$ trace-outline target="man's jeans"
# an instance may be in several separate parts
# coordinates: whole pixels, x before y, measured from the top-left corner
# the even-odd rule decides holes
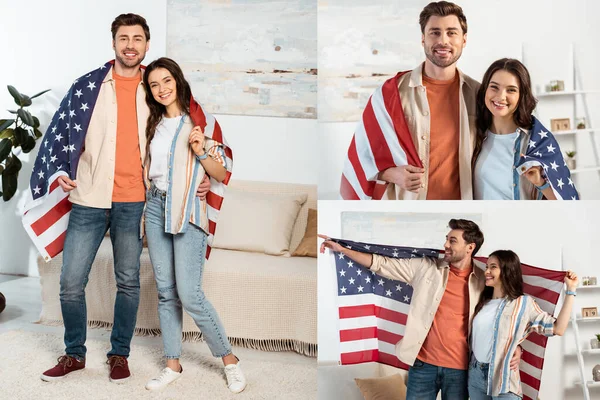
[[[138,307],[140,286],[139,281],[140,257],[142,249],[142,242],[140,238],[140,223],[144,207],[144,202],[113,203],[111,209],[91,208],[73,204],[69,219],[63,254],[63,264],[60,279],[60,300],[65,329],[65,338],[66,354],[80,359],[86,356],[85,342],[86,338],[87,316],[85,293],[91,267],[104,236],[109,228],[113,247],[114,267],[117,289],[114,311],[114,323],[111,336],[111,350],[107,356],[118,355],[128,357],[130,350],[130,344],[135,327]]]
[[[435,366],[416,359],[412,367],[409,368],[406,400],[435,400],[440,389],[442,393],[442,400],[468,400],[467,378],[468,376],[467,370],[462,370]]]

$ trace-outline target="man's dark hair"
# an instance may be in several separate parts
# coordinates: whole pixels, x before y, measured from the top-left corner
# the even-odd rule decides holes
[[[475,247],[472,253],[472,257],[476,254],[481,247],[484,241],[484,236],[478,225],[472,221],[463,219],[451,219],[448,224],[451,230],[455,230],[455,229],[463,231],[463,240],[468,244],[474,243]]]
[[[440,1],[438,2],[431,2],[421,11],[419,18],[419,22],[423,35],[425,32],[425,28],[428,21],[431,16],[436,16],[443,17],[451,15],[455,15],[458,19],[464,35],[467,33],[467,20],[461,7],[453,3],[446,1]]]
[[[121,26],[131,26],[140,25],[143,29],[147,41],[151,40],[150,39],[150,31],[148,25],[146,21],[142,16],[135,14],[129,13],[125,14],[122,14],[116,17],[111,26],[111,30],[113,41],[116,37],[116,33]]]

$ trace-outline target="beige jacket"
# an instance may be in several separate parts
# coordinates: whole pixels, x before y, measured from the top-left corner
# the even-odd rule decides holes
[[[85,148],[80,157],[76,175],[77,187],[70,194],[69,200],[73,203],[84,206],[98,208],[112,208],[112,196],[114,181],[117,129],[117,103],[115,81],[113,77],[113,67],[98,87],[100,91],[93,111],[85,139]],[[146,140],[145,131],[149,111],[145,101],[145,89],[141,81],[136,92],[136,103],[138,127],[138,134],[141,158],[140,165],[142,165],[146,151]]]
[[[404,281],[412,286],[414,290],[408,315],[404,337],[395,346],[396,356],[403,362],[409,365],[413,364],[430,329],[447,284],[450,269],[449,264],[441,259],[425,258],[399,259],[385,257],[374,254],[370,270],[386,278]],[[466,336],[470,336],[472,317],[480,295],[484,288],[485,280],[484,271],[473,265],[473,271],[469,277],[469,331]]]
[[[423,84],[422,75],[423,63],[420,66],[400,78],[398,86],[405,118],[418,154],[425,168],[428,166],[430,146],[430,111],[427,97],[426,88]],[[460,85],[461,89],[459,93],[460,109],[459,167],[461,200],[473,200],[471,161],[475,142],[476,132],[475,120],[476,116],[476,94],[481,84],[459,71]],[[424,174],[424,186],[417,194],[402,189],[393,184],[389,184],[387,190],[382,199],[393,200],[425,200],[427,196],[428,184],[428,175]]]

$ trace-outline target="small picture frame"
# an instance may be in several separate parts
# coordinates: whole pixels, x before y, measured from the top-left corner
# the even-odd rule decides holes
[[[553,132],[560,131],[570,130],[571,129],[570,120],[569,118],[560,118],[558,119],[551,119],[551,129]]]
[[[582,318],[591,318],[598,317],[598,314],[597,307],[585,307],[587,308],[582,308]]]

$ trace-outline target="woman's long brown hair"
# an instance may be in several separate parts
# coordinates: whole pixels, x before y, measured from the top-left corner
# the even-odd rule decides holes
[[[523,280],[520,260],[517,254],[510,250],[497,250],[490,254],[488,259],[494,256],[498,259],[500,270],[500,281],[502,284],[505,295],[511,300],[513,300],[523,295]],[[473,318],[493,296],[494,287],[486,286],[480,296],[479,302],[475,308]]]
[[[190,111],[191,89],[189,84],[185,79],[183,72],[177,63],[171,59],[166,57],[162,57],[150,63],[146,68],[143,78],[146,91],[146,102],[150,111],[147,122],[146,129],[146,153],[149,157],[149,146],[154,136],[156,129],[162,118],[166,112],[166,107],[155,100],[150,88],[148,80],[151,72],[159,68],[163,68],[169,71],[176,82],[177,98],[178,103],[184,114],[189,115]]]

